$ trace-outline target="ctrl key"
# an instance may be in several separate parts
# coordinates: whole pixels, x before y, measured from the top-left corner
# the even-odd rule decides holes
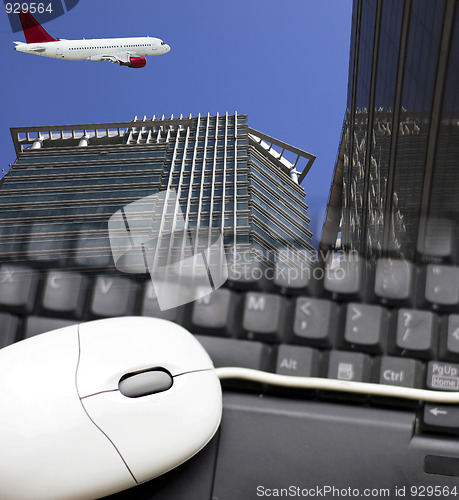
[[[413,359],[384,356],[378,359],[377,365],[379,368],[379,376],[378,383],[387,385],[391,385],[415,388],[423,388],[423,365],[418,361]]]
[[[390,385],[414,388],[424,388],[424,366],[418,361],[413,359],[384,356],[377,360],[375,364],[376,372],[376,382],[383,385]],[[414,407],[418,405],[418,401],[396,398],[375,396],[371,398],[374,403],[393,406]]]

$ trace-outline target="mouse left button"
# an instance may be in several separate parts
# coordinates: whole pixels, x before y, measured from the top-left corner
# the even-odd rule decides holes
[[[121,379],[119,383],[119,390],[123,395],[131,398],[135,398],[158,393],[168,390],[173,385],[173,378],[167,371],[159,369],[155,369],[138,373],[128,374]]]
[[[79,397],[75,381],[79,357],[78,326],[74,325],[58,330],[38,335],[0,350],[0,498],[11,500],[51,500],[99,498],[135,485],[135,480],[114,446],[88,416]]]

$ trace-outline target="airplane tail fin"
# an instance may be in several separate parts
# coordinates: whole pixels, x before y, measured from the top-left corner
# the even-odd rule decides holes
[[[18,14],[20,19],[23,30],[27,43],[37,43],[58,41],[58,39],[53,38],[41,25],[33,16],[30,12],[22,12],[22,11]]]

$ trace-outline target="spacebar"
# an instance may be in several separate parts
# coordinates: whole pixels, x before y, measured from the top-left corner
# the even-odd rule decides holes
[[[207,351],[213,362],[215,367],[240,367],[264,370],[268,368],[270,353],[270,348],[266,345],[258,342],[206,336],[200,335],[196,335],[195,337]]]
[[[269,367],[271,348],[263,343],[251,341],[196,335],[197,339],[205,349],[211,358],[215,367],[240,367],[266,371]],[[239,389],[260,392],[262,388],[260,384],[242,380],[222,380],[222,387],[225,388]]]

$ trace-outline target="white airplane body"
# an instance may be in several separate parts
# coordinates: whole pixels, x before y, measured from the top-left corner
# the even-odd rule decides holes
[[[104,39],[61,40],[52,38],[30,13],[22,12],[19,14],[27,42],[14,42],[16,51],[54,58],[72,60],[109,61],[135,68],[140,68],[146,65],[146,57],[164,54],[170,51],[170,46],[159,38],[149,37],[116,38]]]

